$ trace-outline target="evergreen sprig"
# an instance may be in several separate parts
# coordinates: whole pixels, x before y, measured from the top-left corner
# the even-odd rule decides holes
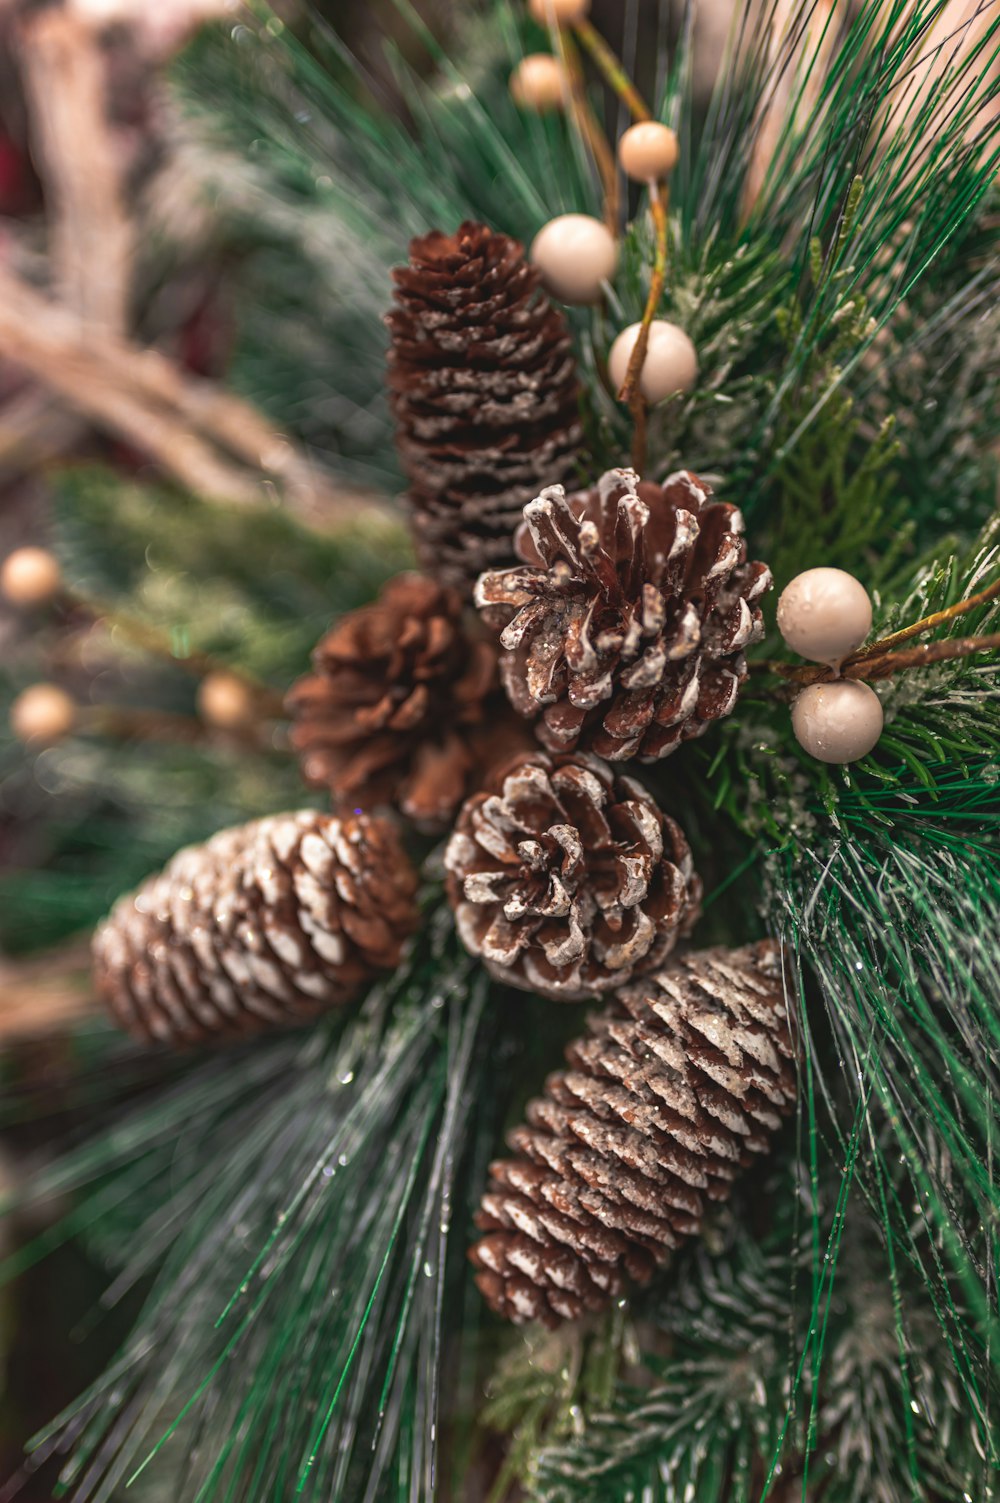
[[[105,1376],[34,1443],[35,1460],[71,1447],[61,1485],[89,1503],[110,1499],[161,1450],[178,1498],[382,1498],[386,1488],[431,1497],[440,1480],[439,1442],[457,1398],[445,1371],[445,1319],[454,1338],[456,1312],[478,1313],[455,1289],[471,1189],[483,1172],[495,1126],[484,1086],[497,1083],[496,1020],[485,985],[439,923],[432,923],[412,960],[351,1021],[221,1054],[130,1114],[102,1140],[67,1157],[35,1187],[38,1195],[87,1190],[90,1214],[120,1269],[105,1298],[110,1305],[156,1269],[156,1277],[133,1333]]]
[[[724,1234],[682,1261],[640,1314],[645,1372],[633,1372],[625,1317],[590,1332],[570,1380],[536,1371],[520,1406],[498,1382],[490,1414],[516,1434],[511,1461],[544,1499],[682,1498],[707,1503],[818,1492],[829,1503],[982,1496],[995,1461],[997,1193],[991,1168],[996,1101],[999,728],[994,665],[965,660],[900,678],[885,690],[888,726],[877,752],[850,771],[822,768],[794,746],[787,705],[756,674],[734,717],[652,775],[690,834],[709,884],[712,937],[742,943],[761,922],[784,938],[803,1049],[801,1117],[768,1200],[772,1234],[760,1234],[752,1196],[735,1201]],[[234,1498],[431,1496],[438,1485],[445,1381],[476,1371],[463,1338],[479,1306],[448,1251],[516,1094],[494,1031],[527,1026],[515,1008],[495,1009],[433,925],[411,964],[351,1021],[209,1061],[51,1177],[51,1188],[94,1192],[84,1213],[130,1253],[111,1296],[157,1269],[153,1293],[120,1361],[40,1443],[72,1450],[64,1476],[78,1498],[106,1501],[173,1428],[177,1495],[218,1503]],[[838,6],[823,37],[807,0],[793,6],[785,44],[740,6],[731,50],[705,116],[693,101],[689,12],[655,103],[682,141],[671,197],[671,272],[662,311],[693,330],[702,364],[698,392],[666,406],[651,423],[651,468],[694,463],[747,512],[755,557],[773,557],[781,579],[817,563],[841,562],[873,589],[879,629],[889,629],[969,592],[997,562],[993,512],[1000,381],[995,355],[998,264],[988,231],[998,129],[979,126],[1000,19],[987,20],[978,48],[927,54],[944,0],[867,0],[849,17]],[[335,35],[294,36],[271,12],[200,43],[183,70],[193,129],[225,148],[212,173],[247,243],[235,281],[247,291],[235,378],[335,466],[394,485],[379,316],[409,235],[479,217],[527,241],[555,212],[600,211],[599,184],[568,122],[516,110],[506,88],[510,66],[539,39],[504,0],[476,12],[477,61],[467,69],[415,24],[435,67],[429,79],[393,58],[405,119],[380,103]],[[253,559],[221,516],[213,554],[261,671],[278,674],[318,633],[305,616],[352,600],[351,558],[293,550],[276,611],[267,557]],[[233,623],[201,608],[196,583],[206,555],[132,495],[121,513],[82,488],[68,510],[123,532],[121,596],[240,661]],[[572,315],[589,411],[581,473],[623,460],[627,425],[608,395],[602,367],[616,328],[601,310]],[[640,215],[624,246],[614,319],[637,319],[648,287],[651,238]],[[180,579],[163,594],[134,567],[145,528]],[[773,153],[754,195],[751,171],[770,107],[791,75]],[[287,544],[263,526],[264,555]],[[536,1037],[558,1055],[552,1021]]]
[[[610,1406],[588,1408],[570,1439],[550,1437],[535,1456],[526,1480],[530,1496],[542,1503],[621,1503],[641,1497],[655,1503],[688,1503],[725,1497],[735,1503],[751,1503],[765,1495],[790,1500],[815,1495],[841,1503],[901,1503],[979,1495],[990,1472],[965,1411],[932,1310],[908,1276],[892,1269],[875,1220],[860,1205],[838,1223],[836,1169],[827,1159],[818,1186],[772,1177],[754,1211],[742,1197],[707,1230],[714,1243],[682,1257],[666,1290],[643,1299],[632,1313],[648,1378],[642,1386],[620,1382]],[[815,1339],[816,1316],[812,1220],[821,1226],[824,1246],[832,1247],[835,1266],[819,1308],[820,1340]]]

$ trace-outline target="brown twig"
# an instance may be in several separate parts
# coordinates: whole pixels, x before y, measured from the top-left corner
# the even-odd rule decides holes
[[[633,423],[633,434],[631,452],[631,466],[640,477],[644,474],[647,455],[647,403],[640,390],[636,389],[630,403],[630,412]]]
[[[846,661],[850,664],[883,654],[915,636],[944,624],[1000,597],[1000,575],[992,584],[981,591],[940,611],[934,613],[852,654]]]
[[[834,668],[824,665],[797,665],[772,661],[755,661],[750,666],[756,672],[772,674],[798,686],[822,682],[830,682],[838,678],[867,681],[887,678],[898,672],[944,661],[957,660],[983,652],[1000,650],[1000,632],[962,638],[946,638],[905,651],[889,652],[880,649],[879,654],[843,663],[839,674]]]
[[[84,614],[110,633],[118,632],[144,651],[176,666],[200,680],[212,673],[222,673],[241,681],[252,696],[263,717],[280,718],[284,715],[283,699],[266,684],[245,670],[198,649],[179,652],[168,634],[154,626],[93,599],[64,589],[61,600],[65,610]]]
[[[272,752],[276,749],[269,737],[262,733],[262,728],[253,725],[222,730],[209,726],[195,716],[157,710],[128,708],[107,705],[92,707],[82,714],[78,730],[83,734],[124,741],[159,742],[178,745],[193,745],[208,741],[221,744],[238,744],[248,751]]]
[[[629,407],[633,422],[631,461],[634,469],[641,474],[645,466],[647,443],[647,405],[638,387],[648,351],[650,327],[663,295],[667,273],[669,191],[666,184],[649,184],[650,209],[655,229],[655,251],[653,271],[638,335],[630,357],[625,379],[617,395],[619,400]],[[573,24],[576,35],[595,63],[608,85],[626,105],[635,121],[650,121],[651,111],[631,80],[614,52],[589,20],[585,18]]]
[[[842,676],[852,679],[884,679],[900,671],[924,666],[942,661],[955,660],[981,653],[1000,650],[1000,632],[956,639],[951,638],[923,644],[907,650],[888,653],[863,660],[845,668]]]
[[[341,491],[314,470],[307,458],[248,404],[206,381],[184,375],[164,354],[94,330],[84,332],[72,315],[43,296],[8,267],[0,267],[0,354],[23,368],[77,411],[146,454],[179,483],[196,494],[237,504],[259,503],[267,498],[267,486],[280,482],[288,507],[311,525],[333,526],[356,517],[360,509],[375,510],[379,505],[368,495]]]
[[[0,961],[0,1042],[5,1044],[66,1029],[96,1012],[98,1005],[89,982],[89,942],[76,940],[54,951],[19,961]]]
[[[668,207],[669,191],[666,184],[651,183],[649,187],[650,197],[650,210],[655,227],[656,245],[653,269],[639,332],[618,397],[624,403],[631,404],[637,391],[648,349],[650,327],[663,294],[666,278],[668,242]]]
[[[33,156],[41,172],[46,193],[52,282],[63,304],[85,324],[119,335],[127,329],[134,233],[122,196],[121,148],[115,142],[107,113],[107,66],[95,28],[68,9],[49,8],[24,20],[20,33],[20,53],[33,130]]]
[[[750,665],[754,672],[773,674],[798,685],[831,681],[838,677],[860,680],[888,677],[899,671],[936,662],[962,658],[1000,646],[1000,634],[972,636],[965,638],[947,638],[901,653],[893,650],[916,636],[962,616],[1000,597],[1000,575],[992,584],[981,591],[859,649],[844,659],[838,671],[826,665],[794,664],[758,660]]]

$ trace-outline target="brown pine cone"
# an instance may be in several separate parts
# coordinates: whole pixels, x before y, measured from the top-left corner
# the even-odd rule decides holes
[[[796,1094],[795,1054],[784,999],[779,948],[766,942],[735,950],[711,949],[674,958],[666,969],[623,987],[608,1010],[589,1021],[587,1035],[566,1049],[567,1068],[548,1077],[544,1096],[528,1104],[527,1123],[508,1137],[517,1158],[496,1162],[475,1223],[487,1234],[471,1249],[477,1285],[493,1309],[516,1323],[538,1320],[551,1327],[603,1306],[623,1292],[628,1280],[644,1284],[684,1237],[699,1233],[706,1202],[726,1199],[739,1169],[769,1148],[770,1136],[793,1106]]]
[[[525,733],[516,725],[499,686],[494,645],[485,640],[474,617],[466,621],[459,593],[416,573],[404,573],[387,582],[376,602],[342,617],[319,643],[313,655],[315,672],[301,679],[287,695],[286,706],[294,721],[290,740],[300,755],[304,777],[311,786],[328,788],[339,803],[371,808],[391,803],[425,830],[445,828],[465,794],[471,775],[493,761],[500,747],[520,745]]]
[[[420,560],[425,570],[468,594],[481,570],[513,561],[512,537],[525,505],[544,484],[570,477],[582,435],[578,412],[578,379],[566,320],[539,290],[539,273],[526,261],[521,244],[480,224],[466,222],[452,236],[436,231],[411,242],[409,266],[394,271],[396,307],[385,319],[391,336],[387,379],[402,464],[409,483],[408,504]]]
[[[204,844],[184,849],[134,893],[121,899],[94,935],[93,956],[96,986],[119,1025],[141,1039],[179,1044],[296,1024],[349,1001],[375,973],[398,965],[404,940],[418,925],[417,876],[390,822],[362,815],[340,818],[309,810],[262,819],[220,832]]]
[[[482,956],[491,974],[511,985],[571,1002],[618,987],[634,973],[657,967],[696,920],[702,890],[684,834],[636,781],[616,775],[598,759],[585,755],[551,757],[540,752],[518,758],[495,774],[486,790],[471,796],[463,807],[445,853],[449,895],[461,939],[471,953]]]
[[[511,704],[525,717],[541,717],[535,730],[550,751],[589,750],[608,760],[656,761],[733,709],[746,669],[743,649],[764,633],[758,600],[772,584],[770,572],[762,563],[747,563],[741,516],[733,505],[710,501],[711,489],[690,472],[673,474],[661,485],[640,481],[632,470],[609,471],[592,490],[567,496],[562,486],[550,486],[526,507],[515,544],[522,566],[483,575],[476,588],[476,603],[491,626],[502,629],[501,671]]]

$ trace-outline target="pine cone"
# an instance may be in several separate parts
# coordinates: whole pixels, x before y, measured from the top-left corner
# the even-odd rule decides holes
[[[616,775],[596,758],[584,755],[553,757],[538,753],[516,759],[496,774],[488,788],[466,800],[445,853],[449,896],[463,943],[472,954],[481,955],[491,973],[511,985],[572,1002],[619,986],[634,973],[657,967],[696,918],[702,890],[683,833],[637,782]]]
[[[346,1002],[378,971],[398,964],[404,939],[417,926],[416,875],[389,822],[360,815],[342,819],[308,810],[267,818],[222,831],[202,845],[184,849],[136,892],[120,900],[93,938],[95,982],[119,1025],[142,1040],[181,1043],[238,1036],[264,1028],[296,1024]]]
[[[526,261],[521,244],[478,223],[464,223],[453,236],[436,231],[411,242],[409,266],[394,271],[397,307],[385,318],[392,338],[387,378],[402,463],[409,482],[408,502],[420,560],[425,570],[468,594],[481,570],[513,561],[512,538],[524,505],[545,483],[569,478],[581,440],[576,369],[566,320],[539,290],[539,273]]]
[[[710,949],[672,960],[667,969],[622,988],[609,1010],[589,1021],[587,1035],[566,1049],[567,1068],[548,1077],[544,1096],[528,1104],[527,1119],[507,1140],[518,1157],[496,1162],[475,1223],[487,1234],[470,1250],[480,1290],[494,1310],[519,1324],[538,1319],[550,1327],[601,1307],[622,1293],[628,1279],[644,1284],[684,1237],[699,1233],[706,1202],[726,1199],[738,1170],[769,1147],[769,1136],[792,1108],[796,1092],[794,1052],[783,994],[779,948],[766,942],[736,950]]]
[[[764,633],[758,600],[771,585],[770,571],[762,563],[747,563],[741,516],[734,506],[710,501],[710,488],[688,471],[670,476],[662,486],[640,481],[632,470],[607,472],[596,487],[567,497],[561,486],[550,486],[526,507],[515,545],[523,565],[483,575],[476,588],[476,602],[491,626],[503,628],[501,670],[511,703],[524,717],[542,716],[535,730],[550,751],[589,750],[606,759],[656,761],[733,709],[746,669],[743,649]]]
[[[424,829],[437,830],[449,823],[474,771],[479,771],[518,730],[498,684],[495,648],[479,634],[475,620],[465,622],[462,601],[455,591],[413,572],[390,579],[375,603],[342,617],[320,642],[313,656],[315,672],[296,683],[285,701],[294,722],[290,740],[300,754],[305,778],[311,786],[328,788],[337,801],[367,807],[392,803]]]

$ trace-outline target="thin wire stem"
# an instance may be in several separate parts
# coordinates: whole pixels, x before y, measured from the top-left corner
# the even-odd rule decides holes
[[[1000,575],[996,580],[985,589],[951,606],[930,615],[854,653],[846,660],[849,665],[872,657],[878,656],[915,636],[923,633],[971,611],[980,606],[1000,597]]]
[[[590,21],[585,18],[574,23],[573,28],[578,39],[589,54],[610,87],[629,109],[634,119],[638,121],[647,121],[652,118],[651,111],[629,78],[617,56]]]
[[[771,673],[797,685],[834,681],[839,678],[863,681],[885,679],[899,672],[944,661],[957,660],[983,652],[1000,650],[1000,632],[962,638],[948,638],[920,645],[907,651],[885,652],[843,664],[840,674],[831,667],[819,665],[795,665],[777,662],[758,662],[751,665],[755,671]]]
[[[656,243],[654,263],[647,299],[638,335],[618,399],[629,407],[633,422],[633,437],[631,455],[633,468],[641,475],[645,466],[647,445],[647,405],[639,389],[641,375],[648,351],[649,329],[662,298],[666,279],[668,244],[668,213],[669,191],[666,185],[650,182],[650,211],[655,225]],[[652,119],[651,111],[631,80],[621,62],[602,36],[586,18],[574,23],[574,31],[609,86],[629,110],[635,121],[648,121]]]
[[[603,217],[609,231],[617,237],[620,203],[617,166],[611,146],[587,99],[583,71],[577,49],[570,34],[564,30],[558,30],[557,38],[568,83],[569,103],[577,130],[594,159],[603,187]]]
[[[666,280],[668,245],[668,214],[669,192],[667,185],[651,182],[649,186],[651,215],[654,223],[656,239],[654,263],[646,302],[638,336],[630,358],[625,378],[618,395],[620,401],[631,405],[637,390],[648,349],[650,327],[662,297]]]

